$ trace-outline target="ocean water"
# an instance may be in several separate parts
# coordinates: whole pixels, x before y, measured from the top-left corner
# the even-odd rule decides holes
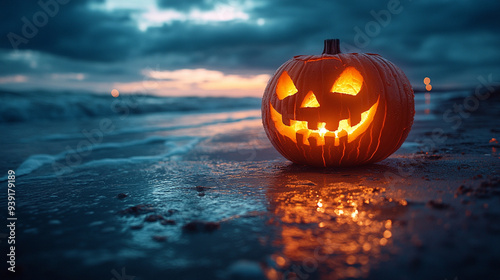
[[[221,98],[185,97],[162,97],[147,95],[123,95],[117,98],[108,95],[83,93],[43,92],[14,92],[0,91],[0,123],[29,122],[45,120],[49,121],[70,120],[84,120],[98,117],[115,116],[126,117],[124,116],[157,113],[166,113],[209,112],[260,107],[260,100],[256,98]]]
[[[93,166],[140,162],[153,162],[170,158],[177,158],[189,152],[201,141],[222,134],[260,125],[260,98],[213,98],[191,97],[162,97],[143,95],[123,95],[117,98],[111,96],[82,93],[27,92],[23,93],[0,92],[0,128],[5,132],[2,138],[2,170],[15,170],[18,177],[31,174],[38,176],[55,177],[70,173],[76,169]],[[468,95],[467,91],[431,94],[419,93],[415,95],[415,123],[434,120],[440,116],[430,113],[444,100]],[[408,140],[403,147],[410,147],[416,145]],[[7,175],[1,175],[0,179],[5,180]]]
[[[175,97],[166,98],[151,96],[128,95],[116,97],[89,94],[33,93],[13,93],[5,92],[0,94],[0,127],[6,132],[2,138],[2,170],[15,169],[17,177],[34,173],[38,176],[58,176],[69,173],[76,168],[113,164],[156,161],[186,154],[199,142],[218,133],[223,133],[226,127],[232,126],[236,123],[260,122],[260,98],[221,98]],[[0,176],[4,181],[6,176]]]

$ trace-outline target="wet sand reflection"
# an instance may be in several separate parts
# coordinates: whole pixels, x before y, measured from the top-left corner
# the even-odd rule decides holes
[[[267,195],[270,202],[270,210],[274,217],[272,223],[279,226],[282,230],[275,243],[280,250],[272,255],[274,267],[267,270],[268,279],[342,279],[352,277],[367,277],[372,266],[383,260],[385,255],[394,250],[391,240],[393,235],[392,226],[399,215],[405,211],[406,201],[385,197],[384,178],[369,178],[374,181],[366,180],[366,171],[350,171],[346,174],[336,173],[323,173],[316,171],[298,171],[293,168],[281,172],[277,178],[273,188],[268,191]]]

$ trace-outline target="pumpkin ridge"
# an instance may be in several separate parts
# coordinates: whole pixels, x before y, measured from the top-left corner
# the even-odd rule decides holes
[[[301,61],[305,63],[312,62],[314,62],[324,60],[333,59],[341,61],[337,54],[335,55],[324,54],[320,55],[301,55],[295,56],[294,55],[293,60]]]
[[[388,89],[386,84],[384,84],[384,89],[382,94],[384,95],[386,101],[384,111],[384,120],[380,129],[379,128],[378,142],[376,147],[373,152],[369,158],[364,161],[367,163],[372,161],[376,161],[377,157],[376,156],[377,153],[382,153],[380,152],[384,150],[379,150],[380,145],[382,141],[382,137],[387,119],[387,100],[391,100]],[[381,81],[387,81],[390,79],[392,85],[394,78],[391,71],[383,71],[387,70],[384,64],[379,60],[379,56],[372,57],[370,56],[364,55],[369,62],[373,64],[373,66],[377,69],[377,73],[379,74]],[[388,143],[383,143],[386,144]]]
[[[403,83],[403,90],[405,94],[404,95],[407,101],[406,103],[407,105],[407,110],[405,110],[406,120],[406,126],[404,126],[404,131],[402,135],[406,135],[403,138],[402,136],[399,142],[400,142],[398,148],[401,146],[409,133],[410,129],[413,124],[414,120],[414,116],[415,112],[414,107],[414,93],[412,88],[411,87],[407,89],[406,87],[408,86],[409,82],[405,74],[397,67],[393,64],[393,66],[397,72],[397,73],[403,77],[404,77],[407,82]],[[396,150],[392,151],[395,152]]]
[[[408,108],[411,102],[407,99],[407,95],[404,86],[401,86],[401,82],[400,78],[403,78],[407,80],[406,76],[403,76],[398,79],[395,79],[398,88],[398,92],[404,91],[404,94],[398,95],[400,100],[399,104],[406,104],[406,108],[400,111],[403,116],[404,120],[402,120],[398,123],[401,128],[402,132],[394,148],[389,150],[388,153],[390,154],[394,153],[398,149],[399,149],[402,144],[406,138],[408,133],[405,131],[406,129],[405,123],[408,123],[409,119],[408,112]],[[379,59],[390,68],[392,73],[399,76],[405,73],[400,73],[396,68],[394,64],[385,59],[381,57],[376,57]]]
[[[382,128],[380,130],[377,142],[377,145],[374,152],[373,153],[367,161],[368,162],[370,162],[375,155],[379,150],[379,149],[381,142],[382,133],[385,126],[385,123],[387,115],[387,106],[383,106],[385,107],[384,114],[384,118],[382,124]]]
[[[357,65],[358,63],[362,69],[363,73],[364,73],[368,72],[366,68],[363,64],[362,62],[365,62],[370,65],[376,70],[379,75],[380,79],[380,75],[379,70],[370,58],[365,56],[362,53],[361,56],[356,56],[352,58],[352,59],[356,61]],[[364,157],[368,157],[370,148],[372,145],[374,137],[373,132],[373,125],[372,123],[370,130],[362,136],[366,135],[370,140],[364,156]],[[358,152],[356,159],[357,160],[359,160],[359,154]],[[368,162],[370,161],[368,160],[363,160],[363,163]],[[362,143],[360,139],[358,143]],[[381,97],[382,96],[379,96],[379,101]],[[359,149],[359,144],[358,147]]]
[[[367,163],[370,162],[378,151],[381,141],[382,134],[384,130],[386,118],[387,118],[387,103],[385,103],[384,108],[384,120],[383,118],[381,129],[380,127],[379,134],[377,140],[377,145],[375,149],[371,155],[368,159],[363,162]],[[384,80],[381,74],[381,68],[376,59],[377,57],[373,58],[369,56],[365,55],[362,56],[368,61],[366,62],[370,63],[376,69],[380,80],[384,82]],[[387,90],[384,89],[382,93],[385,101],[387,98]],[[371,147],[371,142],[370,145]]]
[[[357,55],[352,57],[352,60],[355,60],[357,64],[361,67],[362,72],[364,73],[368,72],[365,66],[362,62],[361,59],[365,59],[367,63],[372,65],[373,68],[376,68],[373,64],[371,60],[366,58],[365,56],[359,56]],[[367,133],[363,134],[363,136],[367,135],[370,139],[370,143],[368,147],[368,149],[371,145],[372,140],[373,142],[373,134],[372,136],[373,128],[373,124],[371,124],[371,128],[369,133]],[[359,160],[359,153],[357,153],[355,160]],[[361,146],[358,144],[357,148],[359,148]],[[359,143],[362,143],[360,138]],[[368,155],[368,150],[366,152],[367,154],[365,155]],[[380,101],[380,97],[379,95],[379,99]]]
[[[342,151],[342,156],[340,158],[339,163],[338,165],[340,166],[342,162],[343,157],[344,159],[346,146],[346,141],[345,141],[343,142],[342,143],[343,148]]]

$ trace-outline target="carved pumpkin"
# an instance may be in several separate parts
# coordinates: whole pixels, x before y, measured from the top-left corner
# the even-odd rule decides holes
[[[397,150],[405,140],[412,126],[414,113],[414,97],[412,88],[405,74],[395,65],[376,54],[340,53],[338,40],[325,40],[325,49],[322,55],[308,55],[296,56],[282,65],[270,80],[264,93],[262,104],[263,125],[272,144],[283,156],[295,163],[319,166],[348,166],[365,164],[383,160]]]

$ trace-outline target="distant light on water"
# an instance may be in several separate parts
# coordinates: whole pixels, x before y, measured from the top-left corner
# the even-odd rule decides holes
[[[424,80],[424,84],[427,84],[425,85],[430,84],[430,78],[429,77],[425,77]]]
[[[431,83],[430,85],[430,81],[431,81],[429,77],[425,77],[424,80],[424,84],[426,84],[426,89],[427,91],[431,91],[432,87]]]
[[[119,91],[117,89],[113,89],[111,92],[111,95],[116,98],[117,97],[119,96]]]
[[[432,86],[430,83],[431,81],[429,77],[425,77],[423,82],[424,82],[425,85],[426,83],[426,87],[425,87],[428,92],[425,93],[425,105],[426,103],[427,107],[425,110],[425,114],[429,114],[430,113],[430,109],[428,106],[429,105],[431,101],[431,97],[430,92],[432,90]]]

